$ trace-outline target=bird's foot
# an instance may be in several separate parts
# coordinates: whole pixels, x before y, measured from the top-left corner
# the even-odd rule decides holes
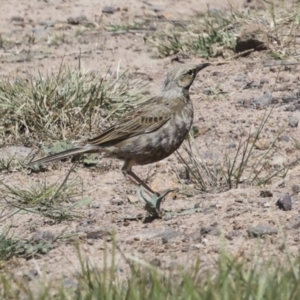
[[[161,218],[162,216],[162,212],[160,208],[161,203],[165,196],[171,192],[177,191],[171,189],[165,190],[162,194],[156,193],[150,194],[150,192],[146,190],[140,185],[138,185],[137,188],[137,195],[140,200],[145,204],[144,209],[152,216],[157,218],[157,217]]]

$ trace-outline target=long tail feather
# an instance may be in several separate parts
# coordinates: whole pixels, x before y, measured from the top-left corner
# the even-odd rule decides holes
[[[76,148],[70,149],[42,158],[31,162],[27,165],[29,167],[39,163],[47,163],[56,160],[65,158],[78,154],[98,152],[99,150],[99,146],[96,150],[94,147],[89,148],[89,147],[80,147]]]

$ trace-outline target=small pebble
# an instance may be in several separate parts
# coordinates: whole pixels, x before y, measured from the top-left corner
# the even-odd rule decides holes
[[[106,6],[102,8],[102,13],[110,14],[114,14],[116,12],[116,8],[112,6]]]
[[[262,78],[260,81],[261,86],[262,84],[269,83],[269,79],[265,78]]]
[[[87,22],[87,17],[85,15],[81,15],[76,17],[71,17],[67,19],[67,23],[71,25],[76,25],[83,24]]]
[[[298,97],[293,95],[285,95],[287,96],[283,96],[282,99],[283,103],[288,103],[293,102],[298,99]]]
[[[277,200],[276,205],[281,209],[285,211],[288,211],[292,209],[292,200],[290,195],[288,194],[285,195],[281,197]]]
[[[288,125],[293,128],[298,127],[299,119],[297,117],[293,116],[289,116],[288,121]]]
[[[262,237],[266,235],[268,235],[277,234],[278,232],[276,228],[269,227],[269,226],[262,225],[258,225],[254,227],[250,227],[248,230],[248,233],[249,237],[254,237],[252,238],[258,237]]]
[[[238,74],[240,75],[236,75],[238,76],[234,79],[236,82],[246,81],[246,77],[242,75]]]
[[[111,199],[110,202],[111,205],[114,205],[119,206],[124,204],[123,200],[119,199]]]
[[[264,198],[268,197],[272,197],[273,195],[273,193],[271,191],[267,190],[263,190],[261,191],[260,192],[260,197],[264,197]]]
[[[160,267],[161,266],[161,262],[159,258],[158,260],[157,256],[156,258],[153,258],[150,262],[151,265],[156,267]]]
[[[289,136],[287,135],[283,135],[279,137],[279,141],[289,142],[290,140]]]
[[[292,192],[295,194],[299,193],[300,189],[300,186],[296,184],[293,184],[292,187]]]
[[[287,105],[289,106],[285,106],[283,109],[283,111],[287,111],[292,112],[296,111],[297,109],[295,105]]]
[[[24,18],[19,16],[12,16],[10,19],[11,22],[16,22],[23,23],[24,22]]]

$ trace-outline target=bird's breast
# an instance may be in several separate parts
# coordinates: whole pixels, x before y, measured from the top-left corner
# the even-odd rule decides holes
[[[148,150],[152,151],[146,163],[150,163],[166,158],[179,148],[182,143],[189,132],[193,122],[193,109],[192,105],[185,105],[180,109],[176,110],[171,116],[170,120],[166,123],[160,128],[156,131],[140,137],[142,138],[138,141],[142,141],[144,153],[149,153]],[[137,140],[137,146],[139,143]]]
[[[177,150],[184,140],[190,130],[193,120],[193,108],[191,102],[177,109],[172,113],[168,122],[167,122],[157,130],[132,137],[123,141],[116,145],[118,151],[111,151],[114,152],[111,156],[117,157],[121,159],[130,159],[134,160],[136,164],[142,165],[155,162],[163,159],[167,157]]]

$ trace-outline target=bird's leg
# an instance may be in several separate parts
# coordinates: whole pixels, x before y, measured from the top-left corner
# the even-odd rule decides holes
[[[142,186],[149,192],[152,194],[155,194],[155,192],[144,182],[133,172],[131,168],[135,163],[135,161],[131,160],[125,160],[122,168],[122,172],[125,177],[129,176],[130,179],[136,184],[138,184]]]
[[[137,188],[137,193],[138,199],[140,199],[144,204],[144,208],[151,216],[156,217],[162,217],[162,213],[160,209],[160,206],[162,201],[167,194],[174,191],[169,189],[165,191],[161,194],[155,192],[145,183],[132,171],[131,170],[126,172],[126,174],[130,176],[131,178],[135,180],[138,185]]]
[[[152,194],[158,194],[156,193],[143,181],[131,170],[124,173],[126,173],[125,177],[127,175],[131,177],[131,179],[133,179],[134,180],[136,184],[143,186],[146,190]]]
[[[151,216],[156,217],[161,217],[162,213],[160,209],[160,205],[164,197],[169,193],[175,191],[173,190],[168,190],[164,191],[160,196],[160,194],[155,192],[143,181],[131,170],[133,163],[129,161],[125,161],[122,171],[125,177],[130,176],[130,179],[134,181],[137,185],[138,183],[137,190],[137,195],[140,200],[145,204],[144,207],[145,209]]]

